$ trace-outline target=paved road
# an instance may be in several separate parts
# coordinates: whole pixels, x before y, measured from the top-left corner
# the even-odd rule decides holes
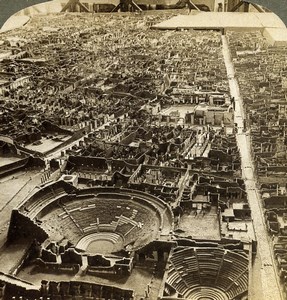
[[[235,98],[235,121],[238,125],[239,130],[236,137],[241,157],[242,167],[242,175],[245,182],[248,199],[252,214],[255,233],[257,238],[258,246],[255,264],[253,267],[253,278],[260,277],[261,281],[261,289],[256,283],[252,283],[250,289],[251,289],[250,294],[252,300],[278,300],[283,299],[282,292],[274,261],[273,254],[272,245],[266,229],[265,224],[261,200],[256,184],[256,178],[254,170],[253,160],[251,156],[251,145],[250,136],[246,133],[243,130],[244,111],[237,81],[235,77],[234,67],[231,58],[226,38],[225,36],[222,37],[223,47],[223,53],[229,81],[231,95]]]

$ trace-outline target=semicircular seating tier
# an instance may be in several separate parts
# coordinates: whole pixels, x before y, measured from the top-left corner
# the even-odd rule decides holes
[[[181,248],[183,247],[175,248],[170,258],[170,262],[167,279],[166,283],[173,288],[186,299],[208,299],[225,300],[238,299],[247,293],[248,288],[249,261],[247,255],[220,248],[213,247]]]
[[[169,206],[159,198],[141,191],[120,188],[106,187],[96,187],[84,189],[69,188],[64,182],[58,182],[45,186],[35,193],[18,208],[19,212],[27,217],[44,230],[48,235],[50,240],[59,241],[64,238],[69,240],[75,247],[79,242],[79,247],[83,250],[92,241],[94,237],[116,243],[121,239],[123,247],[128,246],[128,250],[141,248],[162,235],[167,235],[172,231],[173,221],[173,214]]]

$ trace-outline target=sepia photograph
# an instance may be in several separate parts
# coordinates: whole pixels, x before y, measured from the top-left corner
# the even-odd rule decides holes
[[[0,0],[0,300],[287,300],[287,15],[287,0]]]

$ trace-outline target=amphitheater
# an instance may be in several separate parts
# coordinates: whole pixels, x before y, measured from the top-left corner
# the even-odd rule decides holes
[[[70,186],[64,182],[59,181],[44,187],[29,198],[23,205],[19,207],[18,212],[27,217],[45,231],[50,239],[57,242],[67,238],[76,248],[87,251],[91,248],[93,253],[98,253],[98,251],[105,253],[115,252],[125,249],[133,250],[138,249],[149,243],[161,235],[167,235],[172,231],[173,219],[173,215],[170,207],[161,200],[151,195],[138,191],[134,190],[105,187],[99,187],[76,190],[69,191]],[[16,225],[21,227],[23,231],[24,226]]]
[[[30,242],[35,236],[40,246],[40,255],[35,262],[38,267],[47,270],[82,272],[93,275],[104,270],[110,274],[132,274],[135,261],[134,253],[138,253],[139,257],[142,250],[153,242],[170,242],[174,239],[173,245],[180,245],[182,241],[177,242],[171,235],[174,228],[174,216],[170,206],[160,199],[150,194],[136,190],[123,188],[109,187],[97,187],[78,189],[63,181],[59,181],[45,184],[22,202],[12,215],[8,239],[12,240],[29,237]],[[191,246],[176,246],[169,252],[163,300],[174,296],[187,299],[236,299],[247,294],[248,288],[249,256],[239,247],[236,251],[228,250],[229,245],[206,247],[206,243],[198,243],[199,247],[192,247],[190,242],[185,242]],[[154,248],[152,253],[159,258],[159,249]],[[31,248],[36,252],[34,241]],[[55,289],[50,287],[53,283],[49,282],[49,289]]]
[[[174,249],[170,259],[171,266],[168,273],[168,277],[166,283],[172,287],[187,299],[235,299],[248,291],[248,257],[243,253],[238,253],[218,248],[183,248],[179,247]]]

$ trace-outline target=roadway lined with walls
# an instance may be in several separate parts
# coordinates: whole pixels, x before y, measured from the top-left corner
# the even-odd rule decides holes
[[[226,36],[222,36],[223,52],[224,59],[228,76],[231,96],[235,98],[235,108],[234,117],[235,121],[238,125],[238,132],[236,136],[237,142],[241,157],[242,172],[242,176],[245,182],[247,195],[252,214],[254,228],[258,244],[256,256],[251,275],[252,277],[249,294],[252,300],[275,300],[283,299],[282,290],[277,272],[273,254],[272,243],[267,231],[265,223],[264,216],[260,194],[257,187],[257,181],[251,153],[251,142],[249,133],[244,130],[244,122],[245,114],[238,84],[235,74],[234,66],[232,62]],[[261,280],[261,287],[257,285]]]

